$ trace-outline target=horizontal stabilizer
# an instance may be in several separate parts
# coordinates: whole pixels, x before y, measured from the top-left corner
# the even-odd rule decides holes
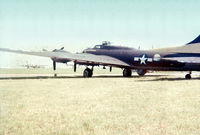
[[[170,57],[168,58],[162,58],[162,60],[175,61],[182,63],[198,63],[196,64],[200,63],[200,57]]]

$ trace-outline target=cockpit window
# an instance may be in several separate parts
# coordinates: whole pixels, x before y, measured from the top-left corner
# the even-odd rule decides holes
[[[101,45],[97,45],[93,48],[98,49],[102,48],[101,47]]]

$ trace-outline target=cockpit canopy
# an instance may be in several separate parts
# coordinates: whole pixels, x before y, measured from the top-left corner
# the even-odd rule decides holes
[[[96,45],[92,48],[95,49],[109,49],[107,50],[114,49],[132,49],[128,47],[116,46],[112,46],[110,42],[108,41],[103,41],[101,45]]]
[[[102,45],[98,45],[94,46],[94,49],[100,49],[104,47],[105,46],[110,45],[112,44],[108,41],[104,41],[103,40]]]

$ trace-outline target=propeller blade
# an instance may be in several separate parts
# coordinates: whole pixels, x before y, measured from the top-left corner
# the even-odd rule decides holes
[[[112,71],[112,67],[110,67],[110,73]]]
[[[59,48],[61,49],[54,49],[53,52],[59,51],[60,50],[64,50],[64,47]]]

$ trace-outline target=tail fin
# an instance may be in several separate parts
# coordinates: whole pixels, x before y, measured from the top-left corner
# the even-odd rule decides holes
[[[186,44],[187,45],[198,43],[200,43],[200,35],[192,41]]]

